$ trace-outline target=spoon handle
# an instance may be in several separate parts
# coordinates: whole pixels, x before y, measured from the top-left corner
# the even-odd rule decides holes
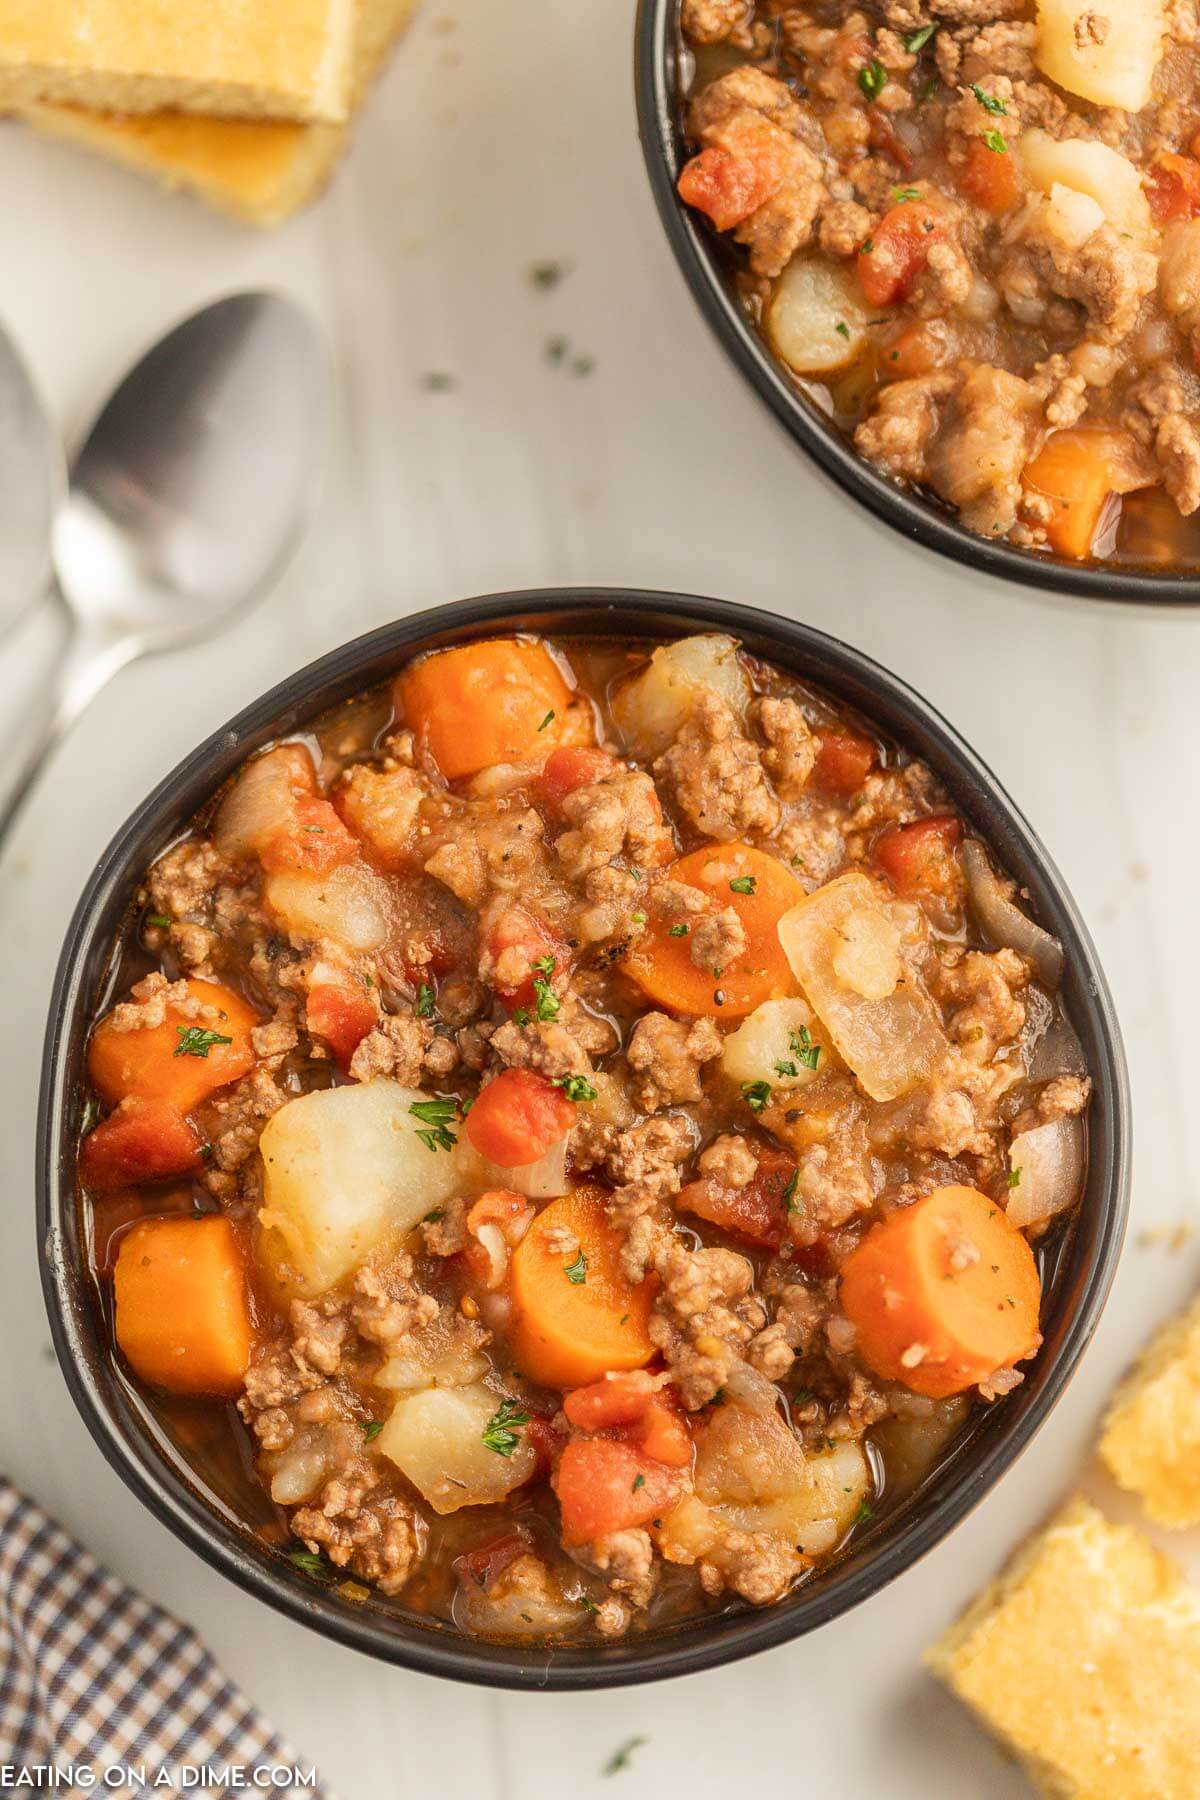
[[[138,653],[135,639],[101,633],[76,620],[59,598],[59,607],[68,624],[49,667],[36,677],[23,711],[0,732],[0,849],[4,844],[13,824],[49,756],[65,737],[78,718],[112,676]]]

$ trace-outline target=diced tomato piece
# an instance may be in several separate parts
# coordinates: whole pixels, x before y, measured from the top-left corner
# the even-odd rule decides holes
[[[487,1540],[465,1552],[455,1559],[452,1566],[461,1585],[476,1587],[487,1593],[498,1577],[516,1558],[529,1552],[532,1546],[529,1538],[524,1532],[510,1532]]]
[[[538,797],[545,806],[557,812],[566,796],[579,788],[597,782],[616,768],[615,759],[607,752],[597,748],[581,746],[564,746],[551,752],[538,777],[537,784]]]
[[[365,991],[333,983],[318,983],[309,991],[306,1010],[306,1020],[309,1031],[325,1040],[329,1045],[340,1068],[346,1070],[359,1043],[377,1025],[379,1014],[376,1005]]]
[[[84,1186],[107,1191],[187,1174],[198,1164],[202,1141],[194,1126],[174,1106],[153,1099],[128,1097],[84,1138],[80,1152],[80,1171]]]
[[[784,136],[766,122],[739,131],[737,151],[709,146],[685,164],[678,181],[678,192],[685,203],[707,214],[720,232],[732,229],[770,200],[782,185],[785,169],[783,152],[787,146]]]
[[[573,1390],[564,1396],[563,1409],[570,1423],[582,1430],[592,1432],[627,1424],[640,1419],[659,1390],[657,1380],[645,1370],[609,1374],[601,1380]]]
[[[466,1119],[466,1134],[473,1147],[488,1160],[506,1169],[534,1163],[570,1131],[575,1121],[577,1106],[545,1077],[528,1069],[508,1068],[481,1090]]]
[[[1009,148],[994,151],[983,137],[974,137],[969,142],[966,159],[958,177],[958,185],[965,195],[990,214],[1000,215],[1015,207],[1021,196],[1021,186],[1016,161]]]
[[[565,1446],[552,1482],[560,1504],[564,1544],[571,1546],[588,1543],[613,1532],[642,1526],[669,1509],[679,1497],[682,1482],[678,1472],[640,1453],[633,1445],[608,1438],[577,1438]]]
[[[758,1166],[750,1184],[740,1189],[723,1187],[711,1178],[701,1179],[686,1185],[677,1198],[677,1206],[731,1233],[768,1248],[776,1248],[788,1237],[786,1209],[788,1187],[796,1173],[796,1161],[785,1152],[764,1144],[758,1151]]]
[[[562,942],[545,922],[521,905],[511,905],[491,917],[484,925],[482,947],[495,991],[508,1011],[533,1008],[536,998],[533,982],[535,975],[547,978],[534,966],[548,957],[561,967],[566,953]]]
[[[815,734],[819,741],[818,753],[810,779],[812,787],[848,798],[860,790],[879,760],[877,747],[871,740],[860,735],[834,729],[817,728]]]
[[[898,895],[909,898],[923,892],[946,893],[948,877],[952,885],[957,885],[961,878],[953,852],[962,835],[961,821],[953,815],[933,815],[884,831],[873,847],[873,862],[886,876]]]
[[[1160,223],[1200,217],[1200,163],[1195,156],[1184,156],[1172,153],[1162,153],[1152,164],[1145,178],[1145,188],[1152,213]]]
[[[945,216],[920,200],[901,202],[889,210],[858,253],[857,274],[865,297],[871,306],[887,306],[897,304],[907,298],[926,264],[930,249],[946,232]]]
[[[277,871],[293,870],[322,874],[359,857],[359,845],[332,804],[320,797],[300,795],[295,802],[294,817],[264,841],[260,849],[260,858],[265,869]]]
[[[564,1434],[560,1428],[556,1427],[552,1419],[539,1414],[532,1414],[529,1425],[524,1429],[524,1441],[535,1450],[537,1461],[532,1479],[548,1476],[555,1459],[564,1443]]]
[[[692,1461],[693,1445],[683,1415],[673,1397],[673,1390],[663,1389],[649,1404],[634,1433],[639,1448],[656,1462],[675,1468],[688,1467]]]

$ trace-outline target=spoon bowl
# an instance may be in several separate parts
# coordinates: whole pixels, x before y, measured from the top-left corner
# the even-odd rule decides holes
[[[183,321],[130,370],[98,415],[79,453],[50,534],[57,581],[55,597],[67,623],[59,655],[31,716],[21,721],[5,765],[6,791],[0,791],[0,843],[49,753],[104,684],[123,666],[142,654],[175,648],[211,635],[262,595],[294,554],[317,497],[331,384],[328,361],[315,326],[295,304],[277,293],[249,292],[224,298]]]

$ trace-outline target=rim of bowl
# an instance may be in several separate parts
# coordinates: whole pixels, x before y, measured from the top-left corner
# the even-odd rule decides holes
[[[1200,568],[1166,575],[1118,565],[1073,565],[974,534],[935,503],[887,479],[858,454],[844,434],[799,391],[755,331],[730,286],[730,253],[716,234],[680,201],[674,185],[687,153],[679,119],[676,78],[678,0],[639,0],[635,31],[635,92],[639,134],[651,189],[666,236],[694,300],[727,355],[792,438],[837,485],[901,535],[948,558],[1000,578],[1068,596],[1145,605],[1179,606],[1200,604]]]
[[[989,770],[939,713],[909,686],[858,651],[813,628],[735,603],[673,593],[624,589],[544,589],[485,596],[424,611],[355,639],[289,676],[212,734],[164,778],[118,830],[86,884],[64,942],[50,1002],[37,1127],[37,1232],[42,1284],[56,1353],[77,1409],[106,1460],[158,1519],[212,1566],[273,1608],[345,1645],[416,1670],[495,1687],[566,1690],[608,1687],[700,1671],[797,1638],[869,1597],[921,1558],[969,1512],[1024,1449],[1058,1400],[1097,1325],[1120,1254],[1128,1209],[1130,1106],[1124,1051],[1112,1001],[1090,938],[1066,887],[1037,836]],[[1052,1301],[1043,1348],[1021,1387],[982,1414],[947,1463],[838,1559],[783,1600],[759,1612],[742,1608],[617,1644],[560,1649],[495,1643],[371,1604],[357,1607],[307,1579],[187,1473],[111,1355],[79,1233],[74,1187],[77,1098],[89,1020],[100,998],[114,941],[142,872],[249,753],[389,676],[415,652],[494,634],[497,628],[649,639],[691,629],[728,631],[748,648],[836,695],[932,764],[956,803],[1032,895],[1041,921],[1061,939],[1067,954],[1065,999],[1095,1080],[1085,1201],[1046,1282]]]

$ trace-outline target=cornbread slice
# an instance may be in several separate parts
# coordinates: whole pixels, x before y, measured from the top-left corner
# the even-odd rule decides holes
[[[1101,1458],[1117,1482],[1140,1497],[1149,1517],[1162,1526],[1183,1528],[1200,1524],[1200,1300],[1187,1313],[1169,1323],[1150,1344],[1128,1379],[1117,1391],[1105,1421],[1099,1448]]]
[[[276,227],[315,197],[325,184],[350,140],[350,126],[300,125],[270,121],[208,119],[173,111],[125,117],[44,102],[21,108],[21,115],[40,131],[100,153],[173,187],[192,192],[217,207],[261,228]],[[363,0],[356,46],[353,98],[357,107],[416,8],[417,0]]]
[[[41,99],[128,113],[172,109],[234,117],[272,118],[337,124],[348,117],[359,0],[0,0],[0,107],[14,108]]]
[[[1184,1585],[1174,1568],[1135,1529],[1111,1524],[1084,1499],[1074,1499],[1024,1547],[1010,1567],[927,1655],[928,1664],[1020,1760],[1039,1791],[1055,1800],[1195,1800],[1200,1793],[1200,1592]]]

